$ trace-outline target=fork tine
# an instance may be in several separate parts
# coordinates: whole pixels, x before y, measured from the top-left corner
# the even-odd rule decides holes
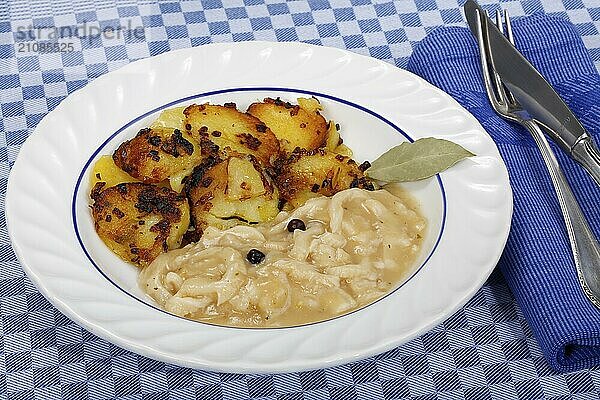
[[[487,96],[493,108],[499,113],[499,103],[496,95],[499,91],[494,88],[495,83],[491,76],[488,55],[488,50],[486,42],[484,38],[482,26],[482,17],[480,14],[479,10],[476,10],[477,17],[476,21],[478,46],[480,54],[480,59],[484,84]]]
[[[496,25],[499,30],[503,35],[505,34],[504,30],[504,26],[502,18],[502,15],[500,10],[496,10]]]
[[[506,34],[503,28],[499,28],[502,33],[506,36],[513,46],[515,45],[514,39],[513,32],[508,9],[503,9],[504,19],[504,24],[502,21],[502,16],[500,15],[500,11],[497,11],[497,17],[498,25],[504,27],[502,26],[506,25]],[[515,103],[515,98],[511,92],[507,90],[506,93],[508,99],[511,103]]]
[[[492,69],[493,78],[496,84],[495,88],[500,101],[505,103],[511,100],[508,96],[505,89],[503,84],[498,74]],[[501,33],[504,34],[504,31],[501,12],[498,9],[496,12],[496,25]]]
[[[515,44],[512,27],[510,20],[510,17],[508,9],[504,9],[504,21],[506,25],[506,35],[508,39],[514,47]]]

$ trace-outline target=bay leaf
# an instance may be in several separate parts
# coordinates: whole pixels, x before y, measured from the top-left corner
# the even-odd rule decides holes
[[[392,148],[375,160],[365,172],[371,178],[386,182],[407,182],[425,179],[445,170],[464,159],[475,155],[456,143],[444,139],[430,138],[421,138],[413,143],[405,142]]]

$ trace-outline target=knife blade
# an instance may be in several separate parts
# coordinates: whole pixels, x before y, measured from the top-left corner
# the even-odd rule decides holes
[[[483,9],[473,0],[467,0],[464,6],[465,15],[470,29],[474,36],[477,37],[477,18],[481,18],[481,26],[491,51],[491,64],[505,85],[515,98],[527,112],[529,116],[541,125],[550,138],[584,167],[600,186],[600,154],[591,137],[578,119],[543,76],[531,64],[512,44],[496,26]]]

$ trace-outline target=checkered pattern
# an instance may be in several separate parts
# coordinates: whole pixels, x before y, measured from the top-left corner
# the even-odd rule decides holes
[[[0,400],[33,399],[265,399],[291,400],[308,399],[350,400],[355,399],[598,399],[600,391],[600,369],[560,375],[549,369],[524,319],[502,277],[496,272],[471,301],[441,326],[403,346],[367,360],[330,369],[290,374],[266,375],[242,375],[213,373],[176,367],[129,353],[92,335],[55,310],[29,282],[11,250],[4,220],[4,201],[8,174],[22,143],[44,115],[68,95],[96,77],[134,60],[171,50],[215,42],[251,40],[298,41],[344,48],[404,67],[415,43],[438,25],[464,23],[457,0],[386,1],[342,0],[283,1],[273,0],[163,2],[98,0],[58,0],[52,1],[0,0]],[[595,62],[600,69],[600,3],[596,0],[518,0],[501,2],[515,16],[541,11],[565,17],[577,26]],[[71,42],[76,50],[70,53],[19,52],[19,45],[24,46],[23,32],[55,26],[79,26],[84,23],[100,27],[144,27],[145,38],[125,34],[115,39],[84,38],[72,40],[46,38],[50,42]],[[492,11],[500,6],[493,0],[483,6]]]

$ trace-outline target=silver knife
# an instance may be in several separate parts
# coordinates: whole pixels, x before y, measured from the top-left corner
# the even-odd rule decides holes
[[[523,56],[497,28],[475,1],[468,0],[464,6],[465,15],[471,32],[477,36],[477,13],[487,19],[487,23],[482,25],[486,31],[490,46],[493,66],[503,82],[522,106],[537,123],[543,127],[548,136],[574,159],[581,164],[600,186],[600,153],[592,138],[569,108],[545,79]]]

